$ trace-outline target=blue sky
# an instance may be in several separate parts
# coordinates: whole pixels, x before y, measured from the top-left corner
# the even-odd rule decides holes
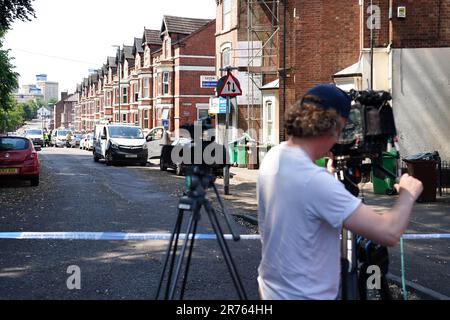
[[[149,29],[160,29],[163,15],[168,15],[198,18],[215,18],[216,0],[197,0],[193,1],[179,0],[166,0],[162,1],[148,0],[129,0],[125,1],[113,0],[36,0],[32,3],[38,17],[30,22],[16,22],[5,38],[4,47],[11,49],[10,56],[14,57],[13,63],[16,67],[15,71],[20,74],[20,85],[35,83],[35,74],[47,73],[49,81],[59,82],[59,90],[73,92],[78,82],[88,75],[90,69],[100,68],[106,61],[106,56],[114,56],[116,49],[111,45],[132,45],[134,37],[142,37],[144,26]]]

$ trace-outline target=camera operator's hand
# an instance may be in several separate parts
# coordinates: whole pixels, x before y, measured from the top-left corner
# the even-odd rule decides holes
[[[402,193],[406,192],[412,197],[415,202],[421,194],[423,190],[423,186],[422,182],[411,176],[407,174],[404,174],[401,178],[399,183],[394,186],[397,191],[401,196],[403,194]]]

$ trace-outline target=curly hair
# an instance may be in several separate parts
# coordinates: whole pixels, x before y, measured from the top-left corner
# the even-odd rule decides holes
[[[286,112],[286,116],[285,127],[287,135],[299,138],[306,138],[317,137],[329,133],[337,133],[340,129],[339,115],[335,109],[326,109],[321,106],[321,100],[315,96],[309,95],[298,101]]]

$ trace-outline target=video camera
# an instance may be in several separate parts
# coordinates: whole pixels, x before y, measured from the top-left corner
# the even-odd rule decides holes
[[[351,181],[355,186],[363,180],[367,182],[373,168],[376,175],[382,178],[392,174],[385,171],[382,167],[383,154],[387,149],[388,140],[395,137],[397,134],[393,112],[390,102],[392,99],[391,93],[384,91],[374,91],[370,90],[362,91],[351,90],[349,94],[353,101],[348,121],[339,138],[337,143],[331,150],[334,156],[334,160],[335,168],[346,172]],[[346,185],[354,195],[358,191]]]
[[[224,145],[215,142],[215,136],[214,129],[210,116],[200,120],[193,124],[184,125],[179,128],[187,134],[190,141],[169,146],[163,146],[163,157],[170,157],[170,161],[177,166],[181,166],[183,171],[189,176],[196,175],[203,175],[208,174],[216,177],[223,176],[223,169],[229,164],[227,151]],[[167,164],[168,159],[165,159]]]

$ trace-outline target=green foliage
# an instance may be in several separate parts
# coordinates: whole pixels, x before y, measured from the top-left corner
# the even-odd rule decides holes
[[[6,110],[0,108],[0,133],[2,132],[6,133],[7,132],[12,132],[17,130],[23,123],[23,112],[22,108],[16,101],[12,100],[11,102],[10,109]]]
[[[34,119],[37,117],[37,110],[41,107],[35,101],[31,100],[25,103],[20,103],[20,105],[19,105],[22,112],[22,116],[26,122]]]
[[[48,102],[48,105],[55,105],[58,101],[58,99],[56,98],[50,98]]]
[[[31,4],[34,0],[0,0],[0,29],[5,30],[10,29],[11,25],[14,21],[14,20],[29,21],[31,20],[30,16],[36,18],[34,10]]]
[[[14,67],[11,62],[9,55],[9,50],[3,50],[2,45],[2,38],[4,33],[0,29],[0,109],[4,109],[7,110],[11,105],[11,99],[10,95],[18,86],[18,73],[13,71]]]

